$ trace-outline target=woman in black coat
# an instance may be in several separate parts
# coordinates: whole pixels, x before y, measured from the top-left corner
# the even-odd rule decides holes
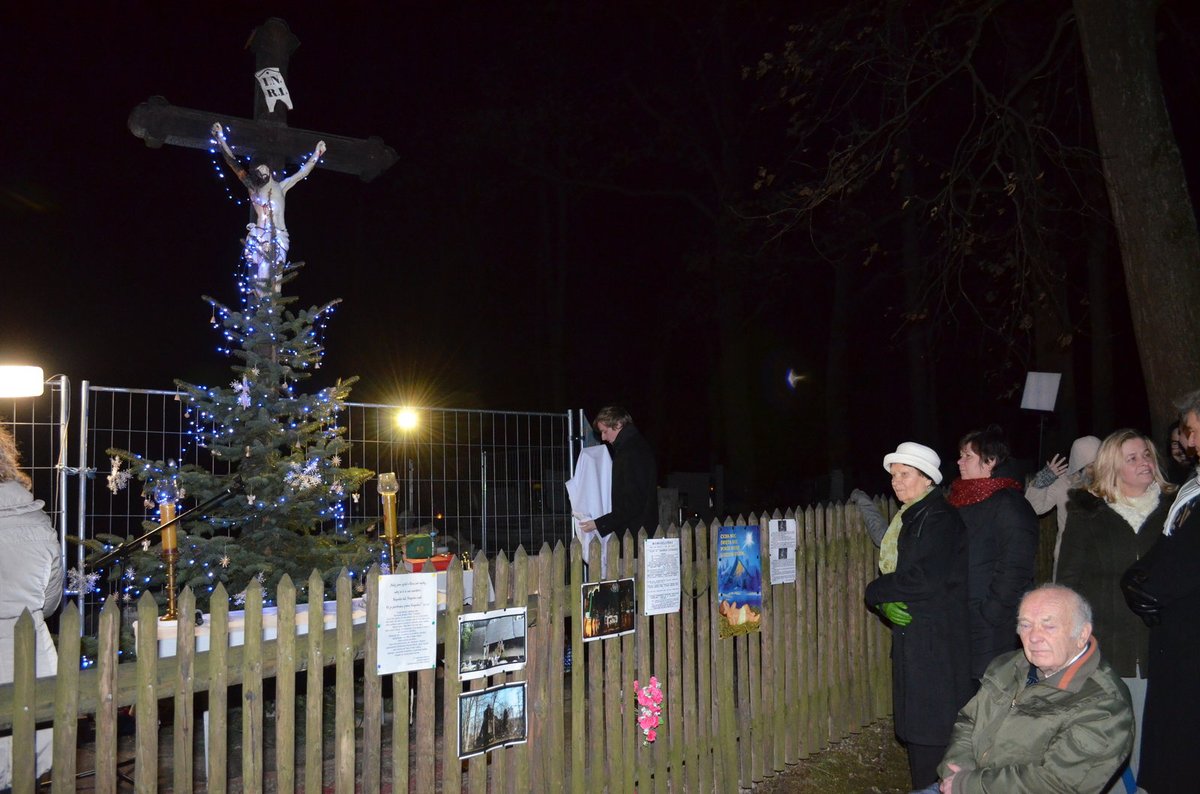
[[[934,486],[941,482],[940,459],[931,448],[907,441],[883,459],[884,467],[892,476],[892,487],[902,506],[883,536],[880,553],[880,576],[866,587],[865,601],[888,620],[892,628],[893,710],[897,737],[906,745],[914,790],[923,788],[938,780],[937,768],[948,745],[957,712],[973,694],[969,673],[969,645],[966,596],[967,552],[966,527]]]
[[[960,442],[958,464],[961,478],[952,483],[948,502],[957,508],[968,533],[970,566],[968,577],[968,603],[971,637],[971,677],[979,681],[990,662],[997,656],[1017,647],[1016,616],[1020,598],[1033,584],[1039,533],[1036,513],[1022,494],[1022,484],[1008,474],[1009,451],[1001,429],[993,424],[985,430],[968,433]]]
[[[1108,436],[1102,443],[1092,467],[1090,487],[1069,491],[1066,523],[1060,555],[1058,582],[1073,588],[1091,604],[1093,612],[1093,632],[1102,644],[1104,659],[1110,663],[1128,687],[1134,707],[1136,735],[1140,741],[1147,682],[1149,651],[1149,629],[1126,605],[1119,582],[1126,569],[1146,554],[1160,535],[1176,489],[1163,478],[1156,451],[1150,439],[1135,430],[1123,429]],[[1140,758],[1136,742],[1130,764],[1136,775]]]

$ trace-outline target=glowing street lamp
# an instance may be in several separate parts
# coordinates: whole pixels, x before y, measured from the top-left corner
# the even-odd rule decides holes
[[[45,378],[42,367],[18,365],[0,365],[0,398],[37,397],[44,393]]]
[[[411,408],[406,407],[399,410],[396,416],[396,424],[402,431],[409,432],[416,429],[419,422],[419,417],[417,411]]]

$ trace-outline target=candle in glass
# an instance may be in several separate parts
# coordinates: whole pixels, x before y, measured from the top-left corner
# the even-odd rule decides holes
[[[399,488],[397,479],[394,472],[379,474],[378,489],[383,502],[384,535],[386,539],[393,542],[397,536],[396,494]]]
[[[172,523],[162,529],[162,547],[164,552],[171,552],[176,551],[178,547],[177,524]],[[176,514],[176,507],[173,501],[169,502],[164,502],[159,505],[161,518],[160,525],[173,520]]]

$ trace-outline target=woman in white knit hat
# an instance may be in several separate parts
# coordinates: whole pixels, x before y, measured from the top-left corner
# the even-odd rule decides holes
[[[1068,459],[1056,454],[1034,478],[1026,488],[1025,497],[1038,515],[1042,516],[1055,508],[1058,527],[1053,553],[1052,579],[1058,581],[1058,565],[1063,534],[1066,526],[1068,492],[1073,489],[1088,487],[1090,478],[1090,466],[1096,458],[1101,442],[1096,436],[1086,435],[1073,441]]]
[[[922,789],[937,781],[937,767],[946,751],[957,712],[973,694],[969,669],[970,647],[966,586],[968,568],[966,527],[936,486],[941,482],[940,459],[931,448],[907,441],[883,458],[883,467],[891,474],[892,488],[901,505],[880,541],[880,576],[866,587],[865,602],[887,620],[892,630],[893,709],[896,735],[906,745],[913,788]]]

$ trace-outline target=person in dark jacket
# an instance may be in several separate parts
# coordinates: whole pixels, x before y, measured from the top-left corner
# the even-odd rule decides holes
[[[970,565],[968,580],[968,601],[971,636],[971,676],[977,683],[993,658],[1016,647],[1014,622],[1019,599],[1033,584],[1039,531],[1036,513],[1022,494],[1021,483],[1010,474],[1008,449],[1003,432],[997,425],[991,425],[986,429],[969,433],[960,440],[958,465],[961,477],[952,483],[948,502],[958,509],[968,533]]]
[[[888,620],[892,629],[893,713],[897,737],[905,744],[914,789],[937,781],[937,767],[949,742],[955,716],[971,695],[966,589],[967,563],[967,533],[961,519],[935,486],[942,481],[939,456],[927,446],[906,441],[882,460],[892,477],[892,486],[901,507],[882,538],[880,549],[880,576],[866,587],[865,602]]]
[[[645,437],[640,434],[628,412],[616,405],[602,408],[595,418],[594,425],[602,440],[609,445],[612,456],[611,512],[593,519],[580,522],[580,531],[585,532],[596,530],[603,534],[628,530],[634,533],[643,528],[651,535],[658,527],[657,468],[654,453]]]
[[[1139,786],[1152,794],[1196,790],[1195,737],[1200,728],[1200,677],[1195,670],[1200,654],[1200,633],[1195,628],[1200,609],[1200,493],[1200,481],[1195,476],[1180,488],[1155,545],[1125,573],[1121,583],[1128,605],[1150,625],[1148,684],[1140,750]],[[1200,389],[1185,396],[1181,402],[1181,440],[1190,451],[1200,446]]]
[[[1149,654],[1149,628],[1126,606],[1119,583],[1126,569],[1148,552],[1158,537],[1177,489],[1164,480],[1153,443],[1137,430],[1123,429],[1110,434],[1101,444],[1092,468],[1090,488],[1073,490],[1068,493],[1067,520],[1061,552],[1058,581],[1072,588],[1092,604],[1094,630],[1105,641],[1105,657],[1125,683],[1131,694],[1137,736],[1141,737]],[[1137,744],[1128,763],[1132,781],[1140,764]],[[1114,790],[1124,792],[1125,788],[1118,784]]]

